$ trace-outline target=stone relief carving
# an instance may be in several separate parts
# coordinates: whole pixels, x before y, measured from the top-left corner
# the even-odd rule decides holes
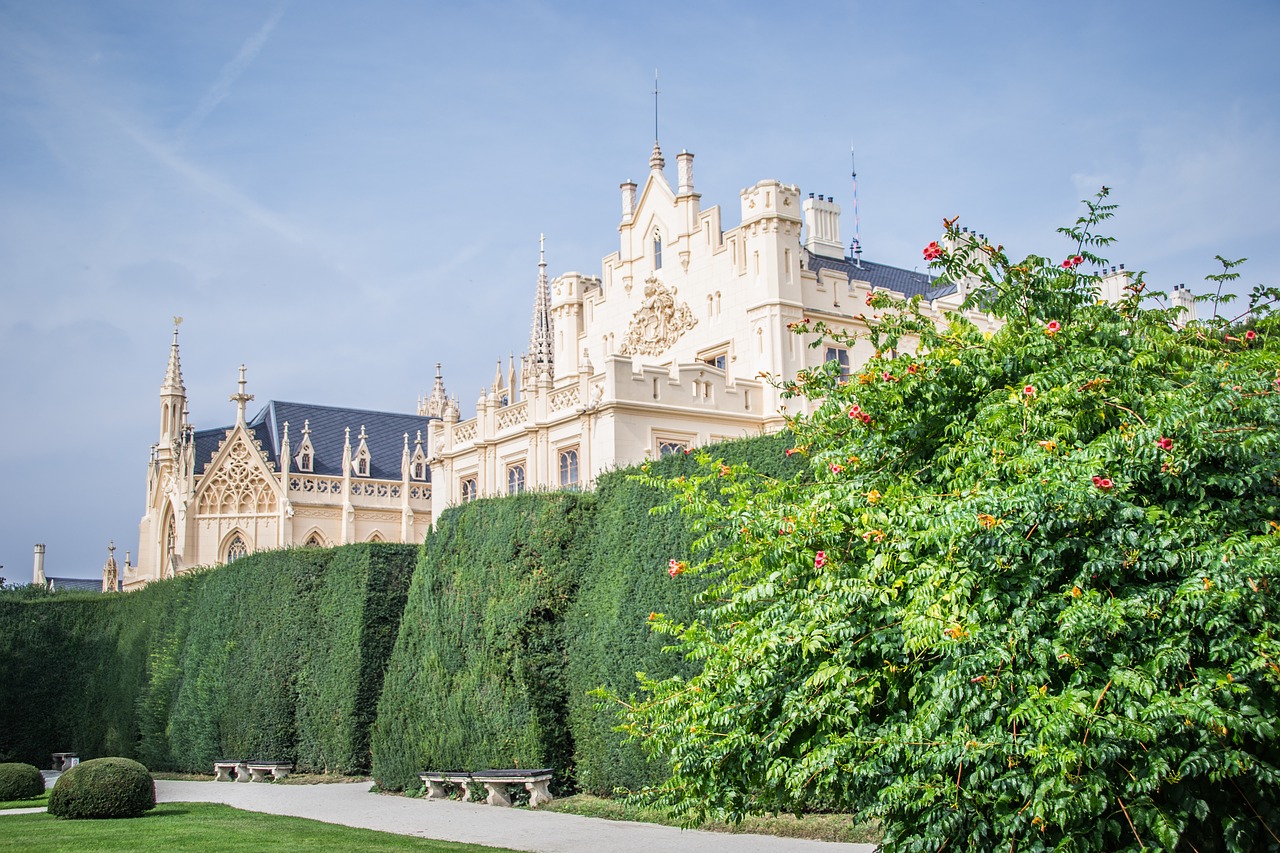
[[[624,355],[658,355],[675,343],[683,333],[696,325],[697,321],[688,305],[675,299],[676,291],[668,288],[655,278],[651,276],[645,283],[643,303],[633,316],[620,351]]]

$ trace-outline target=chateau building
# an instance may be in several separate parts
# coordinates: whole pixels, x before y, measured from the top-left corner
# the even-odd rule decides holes
[[[794,334],[789,325],[808,317],[856,336],[875,318],[866,301],[875,290],[900,298],[921,297],[921,310],[941,323],[963,304],[970,282],[947,282],[919,272],[863,261],[856,236],[847,253],[840,234],[840,207],[833,199],[769,179],[740,191],[740,223],[726,231],[720,206],[703,208],[693,180],[693,154],[677,154],[675,187],[668,182],[664,155],[655,141],[645,183],[622,182],[618,250],[604,258],[599,275],[567,272],[549,281],[544,251],[540,251],[528,352],[497,367],[491,387],[481,391],[473,418],[462,420],[458,399],[447,395],[439,363],[432,389],[412,416],[273,401],[249,419],[242,366],[235,425],[196,431],[189,422],[175,330],[160,400],[160,438],[151,453],[137,567],[126,561],[121,579],[126,589],[196,566],[223,563],[258,549],[381,541],[420,542],[437,514],[452,504],[532,489],[591,488],[601,472],[724,439],[761,434],[784,427],[784,402],[769,377],[794,380],[800,371],[831,361],[850,372],[874,355],[864,335],[849,345],[810,346],[816,336]],[[1103,270],[1100,296],[1121,299],[1128,273]],[[970,309],[965,315],[981,329],[994,329],[997,319]],[[1179,288],[1172,301],[1195,317],[1191,293]]]
[[[196,430],[190,422],[179,357],[177,324],[160,395],[160,434],[148,462],[146,510],[141,522],[137,566],[125,564],[121,583],[126,590],[195,567],[229,562],[257,550],[299,546],[321,547],[367,541],[421,542],[430,526],[430,474],[424,443],[429,417],[273,401],[248,419],[245,367],[240,368],[239,391],[229,398],[237,404],[236,422],[230,427]]]
[[[938,317],[961,306],[965,289],[918,272],[862,261],[856,240],[847,256],[839,233],[840,207],[833,200],[775,180],[764,180],[740,192],[740,224],[725,231],[721,207],[704,208],[694,186],[692,153],[677,154],[675,187],[668,182],[664,154],[655,142],[645,183],[622,182],[618,250],[604,258],[599,275],[568,272],[548,282],[545,259],[540,261],[530,346],[518,369],[512,361],[478,397],[474,419],[460,420],[457,405],[445,400],[441,383],[418,411],[431,417],[432,512],[461,501],[530,489],[589,488],[602,471],[719,440],[775,431],[785,425],[779,392],[765,377],[795,378],[799,371],[832,359],[851,369],[872,356],[870,343],[809,348],[813,337],[794,334],[787,326],[806,317],[852,332],[863,330],[867,294],[882,289],[901,297],[922,296],[924,311]],[[993,327],[990,316],[969,314],[980,327]]]

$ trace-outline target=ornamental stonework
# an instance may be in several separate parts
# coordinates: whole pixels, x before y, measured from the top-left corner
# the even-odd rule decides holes
[[[651,277],[645,283],[643,303],[633,316],[620,349],[621,355],[658,355],[670,347],[688,330],[694,327],[698,322],[688,305],[675,299],[675,289],[669,289],[656,279]]]
[[[262,475],[253,458],[254,452],[242,441],[237,441],[229,450],[216,471],[206,473],[199,498],[198,511],[201,515],[259,515],[272,514],[277,511],[276,494],[273,485]]]

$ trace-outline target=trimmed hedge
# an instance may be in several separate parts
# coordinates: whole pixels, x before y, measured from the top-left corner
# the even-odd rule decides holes
[[[568,722],[574,736],[577,783],[583,791],[606,796],[618,789],[632,790],[667,779],[667,768],[647,757],[638,743],[625,740],[615,729],[620,723],[617,705],[597,699],[591,692],[602,687],[621,697],[633,696],[638,688],[637,671],[656,678],[697,673],[701,664],[663,651],[669,640],[648,630],[649,613],[657,612],[681,622],[695,617],[694,596],[706,588],[703,579],[686,575],[674,580],[667,572],[669,559],[689,560],[696,537],[683,516],[674,512],[653,512],[671,501],[670,495],[635,480],[636,469],[628,468],[601,476],[597,488],[597,512],[591,536],[583,554],[583,578],[578,596],[568,616],[570,704]],[[707,448],[709,455],[731,465],[745,464],[768,476],[790,477],[805,469],[785,453],[793,444],[790,432],[729,442]],[[695,458],[675,454],[649,464],[650,474],[676,478],[699,469]]]
[[[207,773],[215,759],[227,757],[289,759],[301,770],[357,772],[369,769],[369,733],[392,641],[397,632],[417,546],[377,543],[330,549],[294,549],[253,554],[228,566],[154,583],[135,593],[112,596],[56,594],[42,598],[0,596],[0,662],[7,677],[0,682],[0,757],[40,761],[56,750],[135,756],[160,769]]]
[[[156,803],[154,781],[146,767],[135,761],[126,758],[111,757],[88,760],[72,767],[60,776],[51,791],[48,803],[48,813],[57,817],[69,819],[106,819],[137,817],[154,808]]]
[[[30,764],[22,763],[0,763],[0,801],[8,801],[29,799],[38,797],[46,790],[43,776],[38,768]]]
[[[592,494],[556,493],[483,500],[445,511],[426,540],[387,675],[372,742],[375,776],[389,791],[418,787],[417,773],[426,768],[554,767],[561,786],[572,777],[573,747],[567,725],[566,655],[563,619],[577,588],[579,539],[589,523]]]
[[[651,512],[669,502],[668,495],[633,480],[638,469],[628,468],[601,476],[594,494],[544,493],[478,501],[445,511],[426,542],[389,670],[373,738],[373,774],[389,791],[418,787],[421,770],[553,766],[559,789],[580,787],[600,794],[659,781],[666,769],[647,760],[637,744],[624,742],[614,709],[589,694],[601,686],[624,696],[635,692],[637,670],[653,675],[694,672],[697,664],[662,652],[666,640],[648,630],[648,613],[658,611],[680,619],[693,617],[693,596],[704,587],[699,578],[670,579],[666,570],[670,558],[688,559],[695,537],[680,514]],[[786,434],[722,444],[710,449],[711,455],[773,475],[791,476],[803,469],[786,456],[791,436]],[[674,477],[696,469],[696,459],[681,454],[649,464],[652,474]]]

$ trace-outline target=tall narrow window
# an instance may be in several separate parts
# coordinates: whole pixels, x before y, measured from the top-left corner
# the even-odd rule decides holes
[[[525,490],[525,469],[523,465],[513,465],[508,470],[508,494],[513,495],[521,493]]]
[[[560,485],[564,487],[577,485],[579,477],[579,467],[578,452],[575,448],[561,451],[559,458]]]
[[[477,482],[475,478],[467,478],[462,481],[461,486],[461,498],[464,503],[474,501],[477,496]]]
[[[655,231],[653,240],[654,266],[655,270],[662,268],[662,239],[659,233]]]

